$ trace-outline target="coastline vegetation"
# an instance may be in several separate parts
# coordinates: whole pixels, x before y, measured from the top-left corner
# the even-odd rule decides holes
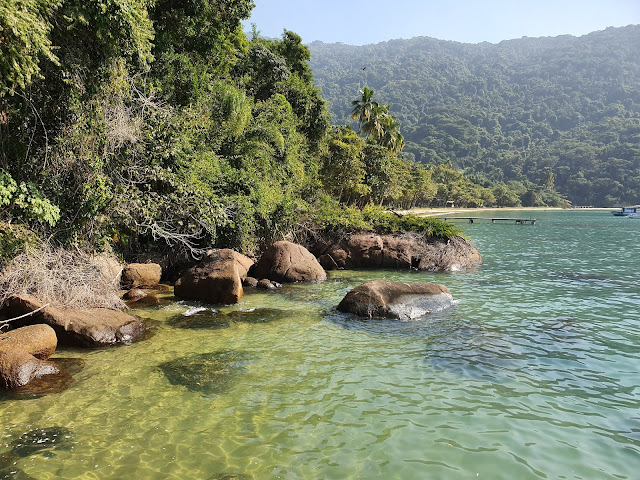
[[[404,143],[399,124],[387,106],[376,104],[369,89],[352,105],[361,130],[330,125],[328,111],[309,67],[310,53],[298,35],[286,30],[278,41],[261,38],[255,29],[250,39],[242,32],[240,20],[247,18],[254,4],[249,0],[140,1],[10,0],[0,6],[0,188],[1,256],[4,262],[45,237],[58,244],[114,251],[127,258],[156,249],[195,258],[211,247],[227,247],[250,253],[306,227],[304,221],[328,229],[398,231],[408,229],[441,238],[460,233],[455,228],[434,220],[402,219],[383,208],[428,206],[457,189],[476,186],[449,168],[426,168],[400,156]],[[482,190],[473,205],[492,200],[490,192]]]

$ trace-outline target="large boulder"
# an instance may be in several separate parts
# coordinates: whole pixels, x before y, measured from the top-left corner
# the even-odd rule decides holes
[[[52,375],[61,372],[54,363],[39,359],[30,354],[25,351],[18,349],[6,349],[0,351],[0,386],[10,389],[21,387],[25,385],[35,378],[39,378],[45,375]]]
[[[197,300],[213,304],[236,304],[243,297],[242,279],[246,278],[248,270],[253,263],[249,258],[230,249],[209,250],[204,259],[197,265],[186,271],[176,282],[174,288],[174,293],[176,297],[189,300]]]
[[[327,276],[325,271],[315,257],[303,246],[286,241],[278,241],[266,250],[252,271],[252,276],[261,279],[265,278],[282,283],[305,282],[321,282],[326,280]]]
[[[230,249],[212,249],[208,250],[203,261],[209,259],[213,259],[226,256],[230,256],[233,260],[238,270],[239,275],[242,281],[247,277],[249,271],[255,262],[250,257]]]
[[[159,264],[153,263],[132,263],[125,266],[122,272],[121,284],[126,288],[149,287],[154,287],[158,285],[160,281],[162,273],[162,268]]]
[[[412,269],[427,271],[452,271],[463,270],[481,264],[483,260],[476,248],[467,240],[461,237],[453,237],[447,241],[439,240],[429,240],[423,235],[413,233],[380,235],[373,233],[352,234],[333,243],[324,241],[318,243],[311,248],[312,252],[319,257],[323,266],[328,269],[333,268],[379,268]]]
[[[453,304],[453,298],[448,288],[444,285],[433,283],[405,283],[382,280],[375,280],[363,284],[348,292],[337,307],[339,311],[366,317],[377,317],[394,318],[404,320],[410,320],[429,313],[445,309]]]
[[[30,315],[12,323],[17,326],[32,325],[42,323],[49,325],[56,333],[59,343],[70,345],[93,347],[133,342],[142,338],[145,332],[145,327],[141,318],[127,314],[121,311],[104,308],[66,308],[47,306],[43,308],[44,303],[32,297],[24,295],[16,295],[7,299],[4,311],[10,317],[15,317],[31,313]]]
[[[50,326],[43,324],[22,327],[0,335],[0,352],[14,349],[23,351],[39,359],[47,359],[54,353],[57,346],[57,339],[55,331]]]
[[[92,257],[90,261],[99,271],[102,276],[111,284],[117,287],[120,285],[123,268],[122,264],[113,256],[106,254],[100,254]]]

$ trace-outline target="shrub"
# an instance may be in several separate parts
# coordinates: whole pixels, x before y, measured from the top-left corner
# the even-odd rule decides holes
[[[107,277],[94,262],[92,255],[79,251],[72,251],[54,247],[47,243],[37,246],[29,245],[23,253],[17,256],[7,264],[0,274],[0,304],[10,296],[18,294],[30,295],[53,306],[83,308],[99,307],[112,308],[124,308],[124,304],[120,297],[119,287],[113,279]]]

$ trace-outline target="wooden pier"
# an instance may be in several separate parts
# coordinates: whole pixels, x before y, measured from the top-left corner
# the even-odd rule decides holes
[[[470,223],[474,223],[476,221],[491,221],[491,223],[501,222],[505,222],[518,224],[523,225],[527,224],[534,225],[537,221],[537,219],[528,218],[488,217],[469,217],[454,216],[450,217],[438,217],[446,221],[461,220],[466,220]]]

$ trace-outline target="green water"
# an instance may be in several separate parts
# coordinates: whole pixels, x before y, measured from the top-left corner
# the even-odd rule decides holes
[[[640,265],[639,222],[600,212],[536,212],[539,222],[533,226],[481,223],[461,225],[483,253],[485,266],[468,273],[440,274],[379,271],[339,271],[324,284],[284,286],[279,292],[248,293],[240,305],[192,316],[200,328],[181,328],[191,324],[180,315],[198,304],[172,302],[135,312],[153,320],[153,338],[133,345],[92,351],[60,349],[55,356],[83,358],[86,363],[67,392],[28,399],[0,398],[1,431],[6,467],[38,479],[213,479],[217,478],[282,479],[640,479],[640,298],[638,288]],[[446,284],[459,302],[453,309],[412,322],[358,321],[333,309],[349,289],[374,277],[406,281],[434,281]],[[30,430],[57,426],[69,429],[67,448],[50,448],[20,457],[10,453],[14,441]],[[199,378],[198,366],[203,363],[208,370]]]

